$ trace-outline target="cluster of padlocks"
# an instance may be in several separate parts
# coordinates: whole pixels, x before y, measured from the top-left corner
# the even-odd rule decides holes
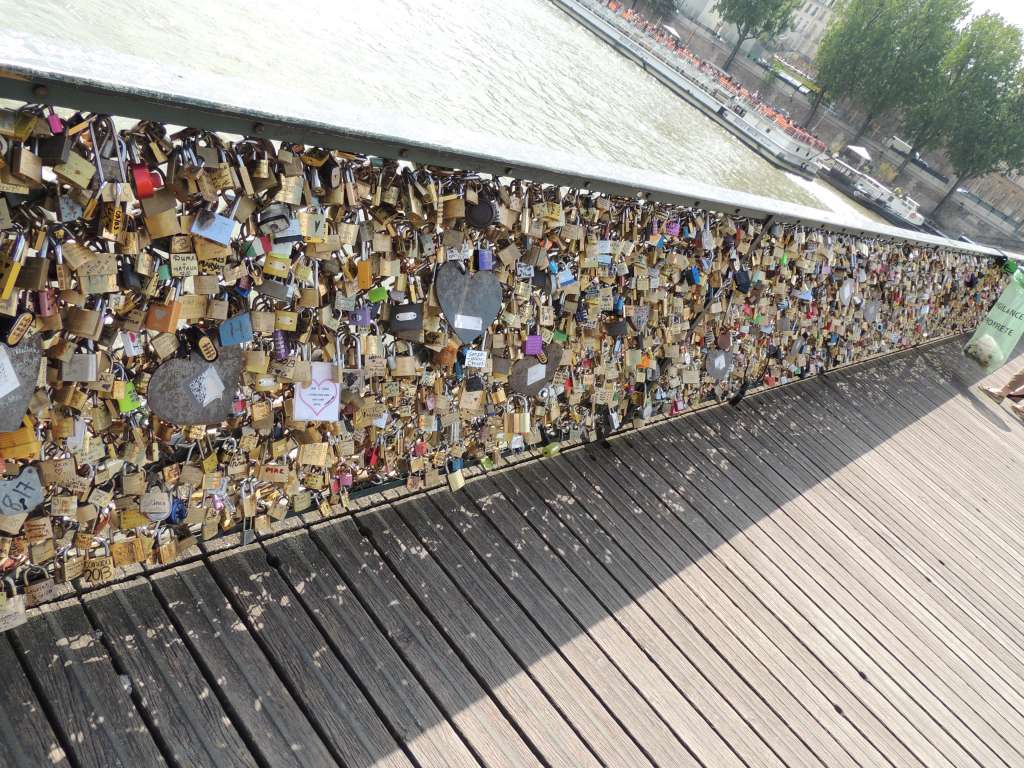
[[[229,141],[212,133],[144,122],[120,131],[106,115],[76,114],[63,120],[50,108],[29,106],[0,112],[0,452],[0,563],[33,603],[45,599],[57,581],[103,582],[128,563],[172,561],[182,546],[232,530],[261,532],[289,513],[343,511],[352,488],[401,478],[411,490],[445,482],[458,489],[465,461],[490,466],[504,452],[588,439],[751,386],[770,385],[972,327],[991,302],[1003,278],[984,258],[905,243],[866,240],[647,201],[252,138]]]

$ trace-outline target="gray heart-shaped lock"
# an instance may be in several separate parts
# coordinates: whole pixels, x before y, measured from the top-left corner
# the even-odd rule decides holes
[[[43,492],[37,471],[34,467],[26,467],[14,478],[0,481],[0,532],[13,536],[19,532],[27,516],[43,503]]]
[[[196,352],[188,358],[175,358],[160,365],[153,374],[149,384],[147,397],[150,410],[162,420],[175,424],[218,424],[231,416],[234,396],[238,387],[243,361],[243,353],[240,346],[220,347],[218,359],[209,363]]]
[[[437,298],[442,311],[458,337],[465,344],[473,343],[492,324],[499,314],[502,304],[502,289],[494,271],[478,271],[471,274],[464,272],[455,263],[444,263],[437,271],[434,284]]]
[[[0,432],[8,432],[16,430],[21,427],[31,398],[35,390],[41,357],[41,349],[39,336],[24,339],[19,345],[13,347],[0,343]]]
[[[513,365],[509,377],[509,386],[514,392],[536,398],[544,387],[548,386],[561,361],[563,351],[561,345],[553,344],[545,347],[546,362],[541,362],[539,358],[534,356],[527,356],[519,360]]]

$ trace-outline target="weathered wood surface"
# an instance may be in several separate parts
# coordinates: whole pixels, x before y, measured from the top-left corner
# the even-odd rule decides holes
[[[43,698],[52,713],[51,727],[62,735],[62,742],[69,747],[74,764],[99,768],[110,766],[167,765],[165,758],[132,701],[124,681],[114,667],[102,641],[76,599],[43,606],[33,620],[13,631],[12,641],[31,677],[38,686],[37,696]]]
[[[0,638],[0,670],[4,671],[0,685],[0,759],[4,765],[14,768],[35,768],[48,765],[65,767],[69,765],[66,755],[27,679],[21,675],[19,661],[6,638]]]
[[[86,595],[85,609],[107,640],[112,657],[128,678],[140,709],[159,732],[167,735],[166,747],[173,762],[184,765],[214,765],[232,768],[255,766],[256,762],[221,705],[208,682],[147,582],[129,582]]]
[[[1024,424],[977,392],[978,377],[953,341],[752,397],[735,408],[710,409],[555,457],[485,474],[456,494],[444,490],[376,507],[352,519],[313,526],[33,611],[27,624],[0,638],[0,764],[18,766],[283,765],[397,768],[559,766],[791,766],[795,768],[1024,765]],[[1001,384],[1017,367],[1015,360],[988,381]]]
[[[197,562],[181,569],[158,574],[153,580],[154,586],[177,624],[181,627],[192,654],[208,668],[234,722],[266,764],[302,766],[334,764],[333,756],[246,626],[203,563]]]

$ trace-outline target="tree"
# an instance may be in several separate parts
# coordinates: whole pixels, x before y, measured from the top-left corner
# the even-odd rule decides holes
[[[647,0],[647,4],[650,10],[652,20],[659,21],[671,21],[679,12],[679,3],[675,0]]]
[[[770,41],[788,29],[792,19],[792,15],[802,0],[716,0],[714,8],[725,21],[736,26],[738,38],[724,65],[725,70],[729,69],[743,44],[747,41],[756,38],[766,41]]]
[[[977,17],[965,28],[949,58],[950,82],[956,82],[946,99],[948,111],[943,127],[943,136],[948,156],[956,174],[956,180],[932,212],[933,217],[959,187],[971,179],[995,171],[1019,168],[1024,162],[1024,72],[1021,68],[1022,46],[1021,29],[1004,21],[999,15],[989,13]]]
[[[940,66],[924,76],[913,102],[905,108],[901,123],[912,148],[898,170],[903,170],[914,154],[939,146],[953,128],[952,121],[960,107],[965,89],[985,92],[987,79],[993,74],[993,68],[1000,70],[1017,66],[1010,61],[1013,57],[1013,32],[991,18],[978,17],[959,32],[955,33]],[[1002,54],[990,55],[1001,48]]]
[[[957,27],[969,9],[969,0],[849,0],[833,20],[817,52],[818,82],[833,99],[848,99],[866,114],[852,141],[856,142],[877,118],[905,104],[927,86],[950,47]]]

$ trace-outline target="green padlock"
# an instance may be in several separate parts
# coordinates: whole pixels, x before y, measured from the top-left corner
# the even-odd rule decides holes
[[[388,295],[387,288],[381,285],[377,285],[370,289],[367,295],[368,300],[373,303],[380,303],[386,300]]]
[[[142,404],[133,382],[127,381],[125,384],[125,395],[117,400],[120,413],[124,414],[129,413],[140,408]]]

